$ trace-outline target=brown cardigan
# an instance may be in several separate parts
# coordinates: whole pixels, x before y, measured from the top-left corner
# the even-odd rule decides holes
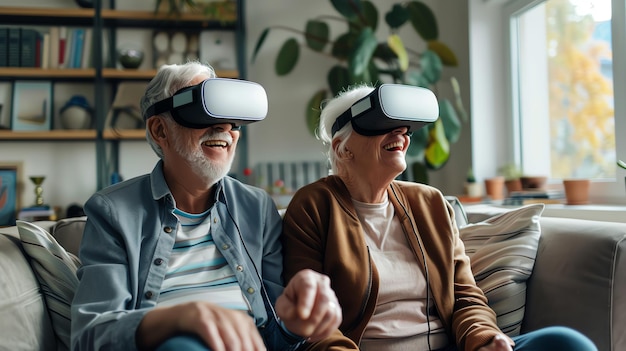
[[[364,330],[375,310],[379,285],[379,276],[368,250],[361,227],[348,190],[338,176],[329,176],[302,188],[294,195],[285,214],[283,239],[285,280],[289,281],[300,269],[309,268],[329,276],[343,310],[343,321],[338,332],[329,338],[311,346],[310,350],[344,350],[357,349]],[[462,350],[475,350],[487,344],[499,332],[494,312],[488,307],[486,298],[476,284],[455,223],[453,210],[440,191],[432,187],[416,183],[395,181],[388,187],[388,196],[401,223],[404,232],[428,280],[439,316],[452,340]]]

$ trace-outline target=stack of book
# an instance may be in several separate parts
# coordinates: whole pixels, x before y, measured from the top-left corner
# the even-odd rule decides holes
[[[517,206],[535,203],[554,204],[561,204],[565,202],[565,196],[563,191],[557,190],[533,189],[529,189],[525,190],[512,192],[504,199],[502,204],[505,205]]]
[[[44,205],[42,206],[34,206],[21,209],[18,215],[17,219],[31,222],[35,221],[50,220],[56,220],[57,216],[55,210],[49,206]]]

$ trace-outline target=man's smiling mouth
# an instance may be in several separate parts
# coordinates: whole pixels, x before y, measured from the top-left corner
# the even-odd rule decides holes
[[[202,143],[203,146],[212,147],[225,147],[229,146],[229,143],[223,140],[209,140]]]

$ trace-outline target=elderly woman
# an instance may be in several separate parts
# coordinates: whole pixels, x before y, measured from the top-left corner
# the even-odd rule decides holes
[[[436,100],[414,86],[414,91],[399,89],[397,95],[392,88],[384,95],[381,88],[359,86],[344,92],[327,103],[322,110],[319,127],[319,137],[326,147],[333,174],[300,189],[294,196],[285,213],[283,233],[285,278],[289,279],[302,269],[309,268],[329,276],[343,310],[343,320],[339,330],[331,337],[310,346],[314,350],[340,350],[357,349],[383,351],[410,350],[534,350],[597,350],[592,342],[576,331],[562,327],[552,327],[510,338],[501,332],[496,324],[496,317],[482,291],[476,285],[454,218],[453,210],[440,191],[428,185],[394,180],[406,169],[405,155],[411,140],[409,134],[431,118],[433,105],[435,119],[438,113]],[[391,106],[406,103],[394,112]],[[417,114],[427,114],[424,120]]]

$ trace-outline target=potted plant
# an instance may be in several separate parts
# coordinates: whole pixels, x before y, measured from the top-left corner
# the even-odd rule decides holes
[[[155,0],[155,13],[164,12],[170,15],[174,15],[179,16],[186,12],[199,13],[203,14],[209,18],[215,19],[226,22],[233,21],[236,17],[236,11],[237,2],[234,0],[208,1],[192,0]]]
[[[506,164],[498,168],[498,174],[504,177],[505,186],[509,195],[513,192],[522,190],[522,185],[521,181],[522,173],[521,169],[515,164]]]
[[[377,39],[376,32],[379,25],[379,10],[371,1],[351,0],[330,0],[338,15],[321,16],[307,20],[302,30],[281,26],[271,26],[263,30],[258,39],[252,57],[252,63],[273,30],[289,31],[304,39],[304,45],[310,53],[332,57],[337,62],[326,74],[328,85],[313,93],[306,107],[305,118],[309,131],[314,135],[318,125],[320,105],[323,100],[336,95],[350,85],[367,83],[376,86],[384,82],[407,84],[429,88],[438,96],[440,115],[436,122],[413,133],[408,155],[414,162],[412,166],[415,181],[427,183],[427,169],[440,169],[450,157],[450,145],[458,141],[462,127],[461,121],[467,120],[456,79],[452,77],[448,83],[452,86],[453,98],[449,99],[437,93],[444,66],[458,66],[457,58],[451,49],[438,39],[439,35],[437,21],[431,9],[421,1],[393,2],[383,17],[391,33],[382,40]],[[290,73],[298,63],[301,51],[300,45],[296,37],[290,37],[283,43],[276,56],[275,71],[278,76],[284,76]],[[424,42],[425,49],[420,52],[406,45],[399,33],[403,26],[410,26]],[[332,20],[345,23],[346,31],[331,39],[329,24]],[[411,47],[417,43],[411,42]]]
[[[467,172],[466,179],[465,188],[465,192],[467,196],[472,198],[481,197],[482,195],[482,189],[480,185],[480,183],[477,183],[473,171],[474,170],[470,167]]]

